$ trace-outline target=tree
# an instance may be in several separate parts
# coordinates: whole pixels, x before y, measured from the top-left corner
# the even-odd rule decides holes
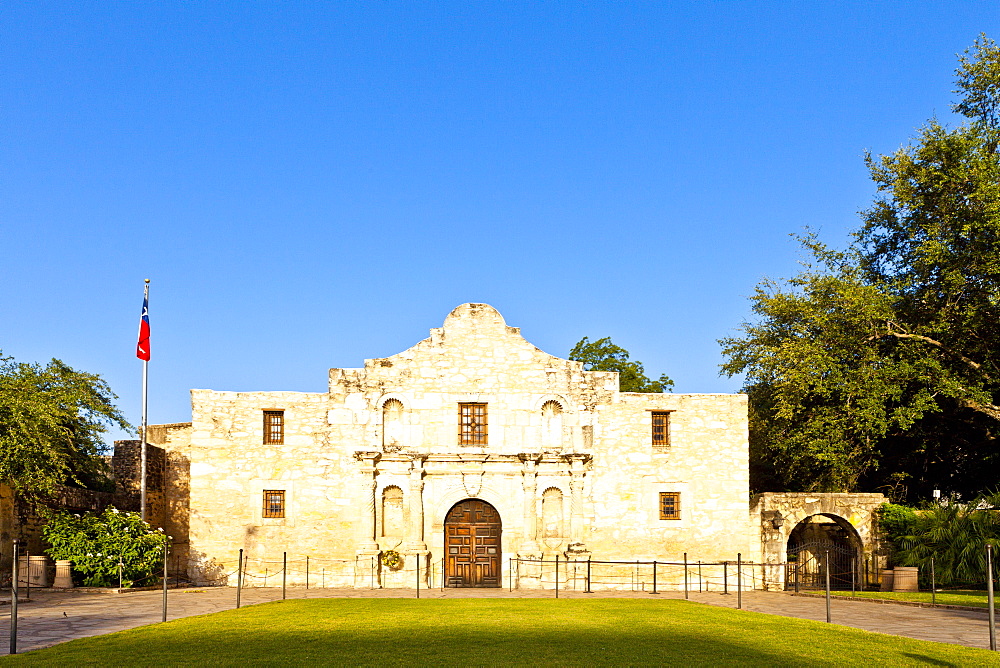
[[[862,223],[846,252],[831,251],[810,233],[800,239],[808,254],[801,273],[785,281],[764,280],[751,299],[756,321],[743,323],[741,336],[721,340],[728,359],[722,370],[729,375],[744,374],[751,403],[752,486],[764,482],[788,489],[841,490],[880,485],[923,495],[938,485],[966,495],[996,484],[1000,475],[1000,446],[996,437],[1000,412],[1000,131],[1000,47],[983,35],[960,60],[957,83],[962,98],[953,108],[969,120],[955,129],[930,120],[913,142],[887,156],[865,158],[879,195],[871,207],[861,213]],[[963,433],[964,443],[948,442],[949,433]],[[973,489],[963,473],[977,468]]]
[[[650,380],[644,373],[644,365],[640,362],[630,360],[628,351],[612,343],[610,337],[605,337],[591,343],[588,337],[584,337],[573,347],[568,359],[583,362],[585,370],[594,371],[618,371],[620,391],[627,392],[641,392],[652,393],[670,391],[675,382],[663,373],[657,381]]]
[[[15,362],[11,357],[0,357],[0,480],[9,485],[25,500],[33,502],[42,501],[54,495],[58,485],[66,485],[94,488],[107,482],[107,467],[101,456],[106,447],[100,437],[113,424],[125,429],[131,428],[112,402],[117,398],[100,376],[75,370],[55,358],[46,366]]]

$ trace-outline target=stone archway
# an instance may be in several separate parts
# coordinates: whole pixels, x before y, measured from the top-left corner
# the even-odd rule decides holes
[[[827,575],[832,589],[853,589],[861,579],[863,559],[863,544],[857,531],[849,521],[837,515],[820,513],[805,517],[796,524],[789,533],[786,545],[787,564],[785,578],[786,588],[796,588],[817,589],[825,587]]]
[[[789,563],[789,540],[800,525],[809,518],[818,516],[817,524],[833,523],[836,527],[826,527],[831,532],[837,532],[836,526],[844,530],[846,545],[833,541],[835,545],[840,544],[847,552],[845,558],[850,560],[852,553],[858,561],[857,571],[861,574],[877,572],[884,559],[879,553],[876,510],[887,499],[880,493],[832,493],[766,492],[756,495],[751,502],[751,517],[760,538],[760,561],[763,565],[763,586],[768,589],[785,589],[787,567]],[[795,549],[804,545],[806,529],[800,529],[791,547]],[[817,532],[817,528],[810,528],[809,532]],[[847,576],[849,588],[850,571]]]
[[[492,505],[479,499],[468,498],[455,504],[447,513],[444,525],[445,577],[446,585],[450,587],[501,587],[501,542],[502,524],[500,515]]]

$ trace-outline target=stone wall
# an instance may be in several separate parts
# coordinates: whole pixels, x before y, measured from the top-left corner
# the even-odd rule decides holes
[[[140,511],[141,507],[141,452],[139,440],[115,440],[112,462],[112,470],[116,483],[117,492],[122,500],[121,509]],[[165,451],[161,448],[147,443],[146,519],[153,527],[164,528],[166,523],[166,499],[165,495],[166,461]]]
[[[328,393],[192,391],[192,423],[168,426],[157,439],[166,451],[167,529],[179,540],[190,540],[189,573],[199,581],[225,581],[235,570],[238,550],[246,551],[254,579],[277,570],[286,551],[295,562],[290,582],[304,581],[304,558],[333,586],[412,585],[416,575],[392,574],[379,567],[377,555],[390,548],[405,553],[407,566],[436,564],[443,558],[445,515],[456,502],[475,497],[491,503],[502,517],[502,559],[573,554],[582,558],[679,560],[685,551],[694,559],[721,560],[756,551],[747,514],[747,409],[744,395],[620,394],[616,373],[584,371],[581,363],[550,356],[529,343],[489,305],[467,304],[456,308],[431,336],[398,355],[366,361],[364,369],[330,369]],[[485,402],[488,412],[488,444],[460,445],[458,403]],[[671,441],[665,448],[651,444],[651,410],[670,411]],[[264,445],[265,410],[284,410],[284,443]],[[287,508],[284,519],[262,517],[263,490],[284,490]],[[681,493],[681,519],[659,519],[659,492]],[[522,573],[522,587],[543,584],[529,569]],[[385,411],[389,401],[401,403],[401,412]]]
[[[150,425],[147,429],[148,441],[163,452],[163,496],[164,512],[162,528],[172,539],[171,553],[168,562],[171,573],[186,574],[189,557],[189,541],[190,467],[189,450],[191,430],[191,423],[174,423],[161,425]]]
[[[12,541],[17,540],[20,545],[20,550],[35,554],[41,554],[50,547],[42,538],[42,529],[45,521],[32,505],[19,498],[11,487],[0,483],[0,574],[9,573],[12,551]],[[111,504],[123,508],[123,499],[118,495],[105,492],[62,486],[57,489],[56,495],[48,504],[53,508],[76,513],[102,511]],[[6,566],[8,570],[3,570],[1,566]]]

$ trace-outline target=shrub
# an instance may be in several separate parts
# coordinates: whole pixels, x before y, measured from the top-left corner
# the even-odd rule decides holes
[[[915,510],[911,507],[889,503],[884,503],[876,510],[879,524],[887,538],[894,542],[898,537],[910,534],[917,519]]]
[[[916,509],[884,503],[879,511],[880,524],[892,542],[894,563],[903,566],[914,566],[927,569],[933,556],[937,582],[945,586],[964,584],[981,585],[986,579],[985,545],[992,542],[995,550],[1000,540],[1000,494],[983,494],[967,504],[948,499]]]
[[[73,570],[80,575],[84,586],[117,586],[119,579],[119,563],[121,563],[121,583],[124,588],[146,582],[162,568],[163,548],[168,538],[159,530],[154,530],[134,512],[121,512],[112,506],[101,513],[72,514],[65,512],[54,512],[48,515],[42,536],[52,547],[46,551],[55,560],[73,560]]]

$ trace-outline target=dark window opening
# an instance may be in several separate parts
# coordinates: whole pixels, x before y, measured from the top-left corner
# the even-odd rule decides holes
[[[267,410],[263,412],[264,416],[264,444],[283,444],[284,440],[284,411],[280,410]]]
[[[661,520],[677,520],[681,519],[680,512],[680,493],[676,492],[659,492],[659,512]]]
[[[487,409],[487,403],[459,403],[459,445],[486,445],[488,436]]]
[[[285,490],[263,490],[263,511],[262,516],[265,518],[285,518]]]

